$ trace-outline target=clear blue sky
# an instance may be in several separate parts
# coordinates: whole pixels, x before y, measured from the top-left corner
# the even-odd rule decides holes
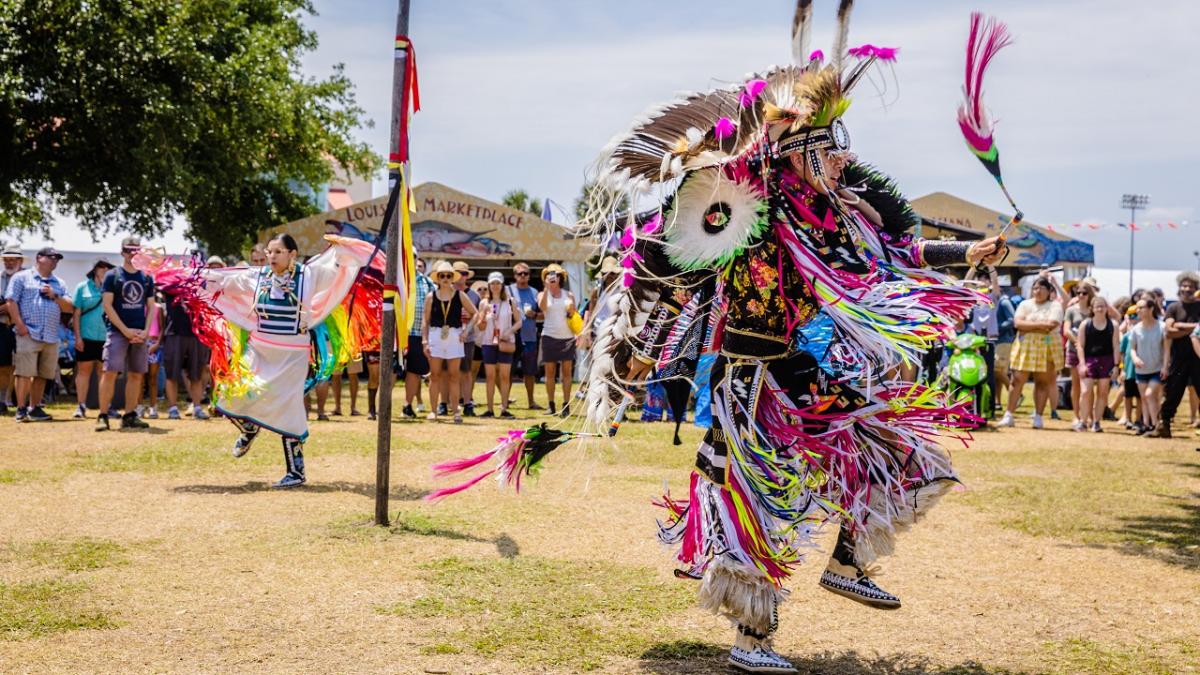
[[[493,200],[516,186],[569,207],[599,149],[643,110],[680,92],[717,86],[789,59],[790,0],[721,3],[711,0],[618,0],[605,2],[413,0],[410,33],[417,47],[423,108],[412,124],[414,180],[440,182]],[[1040,2],[1020,0],[977,4],[1008,23],[1016,42],[998,57],[990,74],[987,100],[999,123],[997,137],[1007,184],[1032,222],[1127,221],[1118,204],[1123,191],[1152,194],[1151,220],[1200,220],[1196,201],[1200,139],[1194,119],[1200,102],[1200,60],[1193,55],[1200,4],[1175,0],[1135,3],[1106,0]],[[900,57],[881,97],[871,85],[862,86],[847,118],[857,154],[895,176],[910,197],[940,190],[998,209],[1005,203],[988,175],[964,147],[953,118],[961,87],[964,48],[970,5],[957,2],[863,2],[856,3],[849,41],[901,47]],[[320,76],[340,61],[357,87],[359,101],[376,124],[359,134],[382,154],[387,151],[395,3],[389,0],[316,0],[317,15],[306,20],[318,32],[320,47],[304,61],[305,72]],[[1200,223],[1173,233],[1152,231],[1137,236],[1138,267],[1193,268],[1200,243]],[[1114,228],[1082,236],[1096,245],[1099,265],[1122,266],[1128,264],[1128,232]],[[835,2],[818,0],[815,46],[829,49]]]

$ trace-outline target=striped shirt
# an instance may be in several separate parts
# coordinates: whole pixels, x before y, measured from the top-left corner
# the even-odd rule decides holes
[[[418,273],[416,275],[414,307],[414,315],[416,317],[409,335],[422,336],[422,320],[426,298],[434,289],[434,284],[426,275]]]
[[[31,268],[18,273],[11,278],[5,296],[8,301],[16,303],[21,316],[29,331],[29,336],[36,341],[48,343],[58,343],[62,311],[57,302],[41,295],[42,285],[49,285],[59,297],[65,296],[68,290],[60,279],[52,274],[48,277],[41,277],[36,270]]]
[[[296,335],[301,333],[300,319],[303,291],[302,267],[296,266],[290,279],[285,280],[270,273],[270,267],[264,267],[259,277],[255,308],[258,316],[258,330],[263,333],[279,335]]]

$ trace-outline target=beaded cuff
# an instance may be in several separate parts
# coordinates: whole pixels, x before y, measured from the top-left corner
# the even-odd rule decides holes
[[[968,251],[974,242],[943,240],[923,240],[920,245],[920,259],[925,266],[938,267],[966,263]]]

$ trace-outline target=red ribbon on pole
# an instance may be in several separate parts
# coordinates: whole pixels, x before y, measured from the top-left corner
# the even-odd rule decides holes
[[[409,106],[411,104],[411,114],[420,110],[419,85],[416,62],[415,47],[409,37],[405,35],[397,35],[395,39],[396,58],[400,58],[402,54],[406,56],[403,87],[406,97],[407,104],[401,113],[399,123],[399,133],[398,152],[389,155],[389,168],[397,168],[409,160],[409,141],[408,126],[410,117]]]

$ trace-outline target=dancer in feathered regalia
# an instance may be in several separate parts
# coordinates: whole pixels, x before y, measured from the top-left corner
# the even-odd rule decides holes
[[[162,286],[182,303],[192,318],[198,337],[213,350],[211,366],[218,409],[241,431],[233,449],[233,457],[242,457],[263,428],[282,437],[286,474],[273,487],[286,488],[302,485],[306,480],[302,447],[309,433],[303,394],[360,355],[365,345],[377,344],[381,325],[382,286],[377,276],[358,273],[372,259],[373,245],[365,241],[327,235],[330,247],[301,265],[297,260],[298,248],[292,236],[280,232],[266,244],[267,266],[214,269],[178,265],[159,256],[143,255],[141,265],[154,273]],[[382,267],[382,255],[373,262]]]
[[[829,60],[807,47],[812,2],[801,2],[792,28],[797,66],[772,69],[731,88],[694,94],[650,113],[605,150],[590,219],[605,241],[619,240],[625,272],[610,302],[611,316],[599,327],[587,380],[588,422],[593,434],[617,422],[631,398],[626,391],[655,371],[662,377],[691,378],[700,353],[717,352],[711,376],[712,426],[700,446],[686,501],[664,496],[660,539],[679,548],[677,577],[700,580],[700,605],[729,617],[738,628],[730,663],[752,672],[794,672],[793,666],[770,647],[785,583],[817,529],[829,520],[841,524],[836,544],[820,583],[823,588],[875,607],[896,608],[901,601],[872,582],[869,572],[879,557],[892,553],[896,537],[958,481],[941,439],[967,440],[968,406],[951,404],[944,393],[905,379],[923,352],[943,339],[983,296],[928,268],[957,264],[996,263],[1006,252],[1002,237],[970,242],[921,240],[909,233],[918,219],[891,179],[852,155],[844,116],[852,90],[874,65],[895,60],[896,49],[846,45],[850,1],[841,2],[838,34]],[[535,429],[510,434],[490,453],[436,467],[446,474],[493,460],[500,480],[516,482],[566,438]],[[613,204],[639,204],[656,195],[663,205],[653,212],[613,219]]]

